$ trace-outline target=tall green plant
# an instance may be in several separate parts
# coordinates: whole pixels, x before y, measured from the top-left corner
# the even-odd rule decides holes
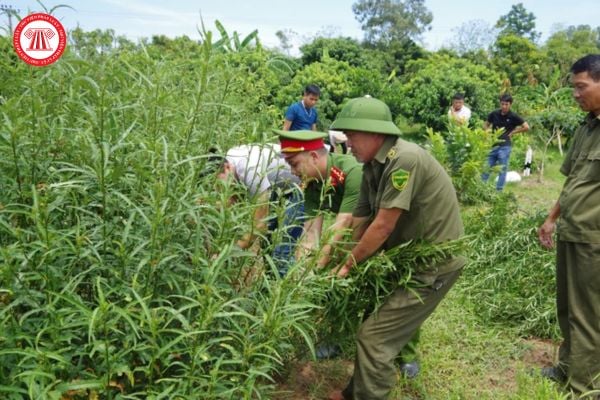
[[[302,281],[272,279],[263,270],[271,263],[233,246],[238,233],[245,231],[254,205],[227,207],[229,197],[238,194],[235,187],[217,185],[208,177],[200,178],[206,149],[216,144],[226,147],[259,125],[254,98],[243,92],[244,83],[237,72],[244,68],[224,54],[215,54],[209,40],[202,47],[202,62],[191,65],[176,52],[158,55],[149,46],[133,51],[96,54],[88,61],[80,54],[66,54],[59,62],[45,69],[15,66],[16,77],[5,84],[0,109],[0,314],[0,398],[81,398],[196,398],[200,392],[205,399],[268,397],[272,386],[272,377],[304,342],[312,342],[311,299],[324,291],[309,275]],[[0,59],[5,65],[11,56],[3,53]]]
[[[460,201],[464,204],[478,203],[490,199],[493,195],[489,186],[483,184],[481,180],[481,174],[487,168],[486,158],[494,140],[493,136],[482,129],[473,129],[458,124],[450,123],[447,130],[444,134],[428,129],[428,146],[433,156],[445,167],[452,179]]]
[[[471,210],[464,222],[467,232],[475,235],[470,247],[470,261],[465,270],[462,287],[463,293],[472,303],[477,305],[477,314],[487,323],[514,327],[520,335],[548,338],[558,338],[558,330],[554,300],[555,294],[555,279],[554,254],[543,249],[539,243],[537,236],[537,227],[543,222],[544,214],[528,214],[521,212],[515,199],[509,194],[501,194],[487,207]]]

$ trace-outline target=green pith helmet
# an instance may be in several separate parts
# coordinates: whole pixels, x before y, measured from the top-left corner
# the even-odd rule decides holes
[[[368,97],[359,97],[351,100],[344,106],[331,126],[331,129],[346,131],[352,131],[376,133],[390,135],[401,135],[401,131],[393,122],[391,113],[388,106],[383,102],[374,98]]]

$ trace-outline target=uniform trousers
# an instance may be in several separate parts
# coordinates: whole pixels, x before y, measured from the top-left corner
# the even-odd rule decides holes
[[[413,280],[419,284],[409,288],[401,287],[395,290],[386,300],[383,305],[364,322],[359,329],[357,337],[357,351],[352,379],[343,392],[344,398],[359,400],[385,400],[397,382],[395,365],[394,360],[415,334],[423,323],[430,315],[456,281],[461,272],[461,268],[448,272],[441,272],[445,266],[456,265],[456,261],[452,261],[443,265],[439,265],[430,272],[413,274]],[[458,261],[462,268],[463,261]]]
[[[600,390],[600,244],[579,243],[557,240],[557,314],[560,329],[564,339],[559,349],[559,366],[568,378],[569,385],[575,391],[582,394],[592,390]]]

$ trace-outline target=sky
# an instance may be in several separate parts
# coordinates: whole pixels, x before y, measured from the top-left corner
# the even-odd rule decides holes
[[[327,36],[349,36],[360,40],[363,36],[361,28],[352,11],[353,0],[169,0],[42,0],[43,4],[49,9],[59,4],[70,5],[73,9],[61,8],[54,12],[67,30],[79,26],[85,30],[113,28],[118,35],[124,35],[135,41],[140,38],[161,34],[171,37],[186,35],[193,39],[200,39],[197,29],[202,19],[207,30],[217,31],[213,21],[219,20],[230,34],[235,30],[242,38],[258,28],[260,42],[267,47],[277,47],[281,44],[275,33],[280,30],[294,32],[290,35],[296,47],[292,54],[297,53],[297,46],[319,34]],[[482,20],[493,26],[500,16],[508,13],[513,5],[520,1],[476,0],[425,0],[426,7],[434,14],[431,29],[422,36],[422,45],[431,50],[436,50],[451,42],[457,28],[467,21]],[[593,27],[600,25],[600,5],[597,0],[577,0],[571,3],[560,0],[521,0],[527,10],[536,16],[536,30],[542,33],[542,42],[557,28],[572,25],[588,24]],[[18,9],[22,17],[29,11],[44,11],[35,0],[0,0],[0,4]],[[8,17],[0,14],[0,26],[8,27]],[[17,23],[13,18],[13,27]]]

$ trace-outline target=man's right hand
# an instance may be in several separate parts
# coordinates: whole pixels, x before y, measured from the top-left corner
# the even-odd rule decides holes
[[[540,242],[543,247],[547,249],[551,249],[554,247],[553,234],[555,230],[556,225],[553,221],[546,220],[540,227],[538,230],[538,237]]]

